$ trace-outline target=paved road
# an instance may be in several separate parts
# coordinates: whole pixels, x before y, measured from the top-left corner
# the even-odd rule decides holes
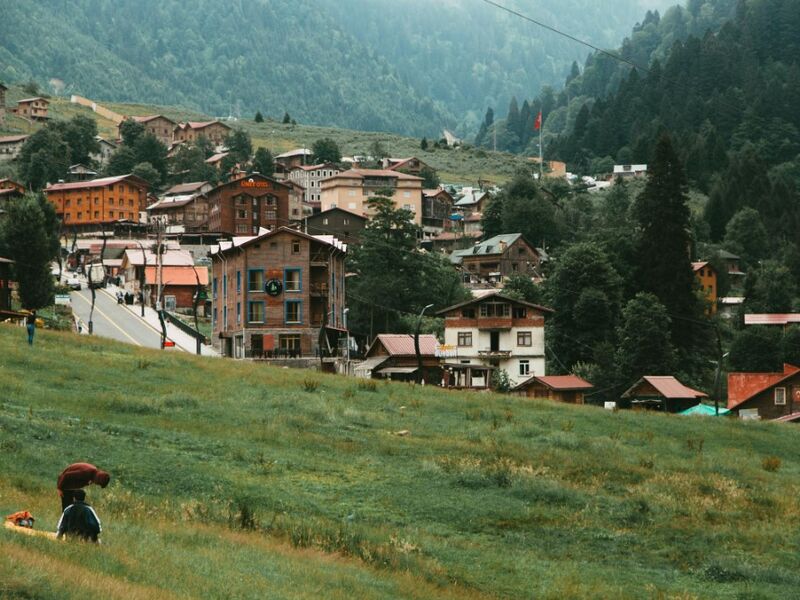
[[[160,348],[160,335],[144,322],[131,314],[129,310],[119,304],[103,290],[97,290],[95,307],[93,315],[93,330],[95,335],[114,339],[123,342],[150,348]],[[91,305],[91,291],[85,288],[79,291],[70,292],[73,312],[88,324]]]

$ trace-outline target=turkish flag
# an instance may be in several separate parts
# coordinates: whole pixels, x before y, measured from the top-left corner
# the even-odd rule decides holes
[[[539,112],[536,119],[534,125],[534,129],[538,131],[541,127],[542,121],[542,113],[540,110]]]

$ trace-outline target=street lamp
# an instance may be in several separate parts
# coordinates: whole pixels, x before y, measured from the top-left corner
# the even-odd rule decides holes
[[[419,344],[419,337],[422,318],[426,310],[434,306],[433,304],[427,304],[421,311],[417,321],[415,335],[415,351],[417,359],[417,369],[416,382],[419,384],[422,378],[422,361]]]

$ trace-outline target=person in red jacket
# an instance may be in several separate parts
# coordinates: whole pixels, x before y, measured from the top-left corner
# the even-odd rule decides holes
[[[104,488],[108,485],[110,478],[109,473],[99,469],[93,465],[88,463],[74,463],[67,467],[59,476],[57,483],[57,488],[62,504],[62,512],[74,502],[73,491],[81,489],[92,484],[97,484]]]

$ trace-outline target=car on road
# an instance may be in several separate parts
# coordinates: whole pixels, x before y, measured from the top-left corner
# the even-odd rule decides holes
[[[70,289],[78,291],[82,289],[82,284],[80,280],[76,277],[66,277],[66,284]]]

